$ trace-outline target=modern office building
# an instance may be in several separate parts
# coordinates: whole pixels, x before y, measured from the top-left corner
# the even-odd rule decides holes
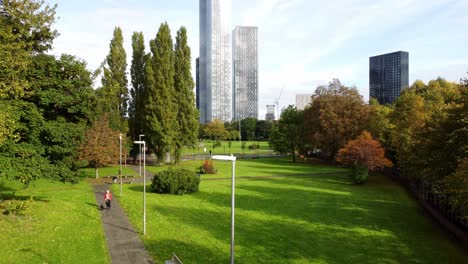
[[[200,14],[199,18],[200,40],[199,67],[199,101],[200,123],[206,123],[218,118],[223,121],[231,121],[232,115],[231,61],[231,54],[230,27],[229,21],[230,17],[229,11],[230,7],[230,1],[224,0],[199,0],[199,10]]]
[[[296,103],[295,105],[298,110],[304,110],[312,101],[312,94],[296,94]]]
[[[196,61],[196,81],[195,85],[196,91],[196,108],[199,109],[200,107],[200,102],[199,104],[200,96],[200,91],[199,87],[200,83],[199,76],[199,58],[197,58]]]
[[[246,118],[258,118],[258,27],[242,26],[236,26],[232,33],[232,78],[233,88],[232,90],[233,120],[238,120]]]
[[[390,104],[395,101],[403,90],[409,86],[409,52],[399,51],[391,53],[375,56],[369,58],[369,84],[370,98],[376,98],[380,104]]]
[[[275,105],[266,105],[267,111],[266,110],[265,120],[270,121],[274,121],[275,119]]]

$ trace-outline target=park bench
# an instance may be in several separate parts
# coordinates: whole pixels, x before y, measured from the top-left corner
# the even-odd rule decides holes
[[[171,260],[167,260],[166,259],[165,264],[183,264],[179,258],[174,254],[176,253],[172,253],[172,257]]]

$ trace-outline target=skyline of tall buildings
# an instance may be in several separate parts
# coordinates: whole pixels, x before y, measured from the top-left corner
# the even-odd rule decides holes
[[[253,26],[236,26],[232,33],[232,62],[233,105],[233,120],[237,120],[247,118],[258,118],[258,28]]]
[[[369,98],[376,98],[380,104],[392,104],[398,97],[404,88],[409,87],[409,53],[404,51],[399,51],[390,53],[369,57]]]
[[[199,55],[199,87],[199,101],[200,123],[207,123],[215,119],[219,119],[223,121],[230,121],[232,116],[232,97],[231,74],[231,48],[229,16],[229,1],[217,0],[200,0],[199,5],[200,52]]]

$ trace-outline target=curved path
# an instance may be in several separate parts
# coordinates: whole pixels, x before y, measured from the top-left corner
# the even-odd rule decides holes
[[[111,209],[107,210],[107,209],[102,210],[101,215],[106,240],[112,264],[145,264],[154,263],[152,259],[145,250],[144,246],[137,233],[132,226],[128,218],[122,209],[117,199],[113,199]],[[109,185],[104,184],[94,186],[94,191],[98,205],[104,204],[103,199],[106,190],[109,189]]]

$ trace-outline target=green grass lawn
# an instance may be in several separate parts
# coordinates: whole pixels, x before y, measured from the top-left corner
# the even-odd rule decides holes
[[[299,163],[292,163],[288,158],[259,158],[257,159],[240,159],[236,161],[236,177],[267,177],[274,176],[297,175],[310,175],[333,174],[347,172],[347,169],[321,165],[317,165],[311,166],[310,164],[298,162]],[[203,164],[203,160],[191,160],[182,162],[178,165],[152,166],[147,166],[147,171],[155,173],[166,170],[170,167],[177,168],[182,168],[197,172],[199,167]],[[232,167],[231,162],[212,160],[213,164],[218,173],[214,174],[209,174],[201,175],[202,179],[219,178],[231,178],[231,173]]]
[[[267,141],[246,141],[245,149],[243,151],[241,142],[237,141],[232,141],[230,149],[228,141],[221,141],[221,146],[213,148],[214,141],[206,140],[201,143],[199,147],[193,148],[184,148],[182,152],[183,155],[199,154],[209,154],[209,150],[211,150],[213,154],[232,154],[230,153],[237,154],[269,154],[273,153]],[[260,148],[255,150],[251,149],[248,149],[248,146],[259,143]],[[204,146],[206,149],[206,153],[204,151]]]
[[[0,192],[5,193],[15,192],[16,197],[25,198],[32,196],[36,198],[30,205],[26,215],[22,216],[6,216],[0,213],[0,263],[110,263],[108,256],[102,225],[100,213],[96,207],[95,197],[91,187],[84,181],[78,184],[73,185],[43,179],[32,182],[26,190],[18,182],[0,181]]]
[[[117,165],[111,165],[113,166],[109,166],[103,167],[98,169],[99,177],[114,176],[118,176],[119,174],[119,166]],[[89,178],[95,178],[95,169],[93,168],[83,168],[79,170],[83,173],[84,173],[84,177]],[[137,173],[129,167],[125,167],[122,163],[122,175],[126,176],[131,175],[138,176],[138,173]]]
[[[260,160],[240,160],[237,165],[239,175],[276,176],[289,174],[285,177],[256,179],[239,179],[236,183],[236,263],[466,263],[466,256],[461,248],[448,237],[407,194],[403,189],[383,176],[372,177],[366,186],[352,185],[348,178],[348,172],[341,169],[313,165],[288,163],[284,160]],[[143,239],[146,247],[159,264],[170,257],[174,251],[184,263],[229,263],[230,222],[230,180],[202,180],[199,193],[178,196],[147,193],[147,234]],[[121,203],[137,230],[142,230],[142,185],[124,185],[124,196]],[[220,174],[227,176],[227,171],[219,164]],[[288,175],[295,171],[298,176]],[[311,173],[308,178],[303,173]],[[195,165],[188,163],[187,168]],[[328,174],[322,172],[336,172]]]

